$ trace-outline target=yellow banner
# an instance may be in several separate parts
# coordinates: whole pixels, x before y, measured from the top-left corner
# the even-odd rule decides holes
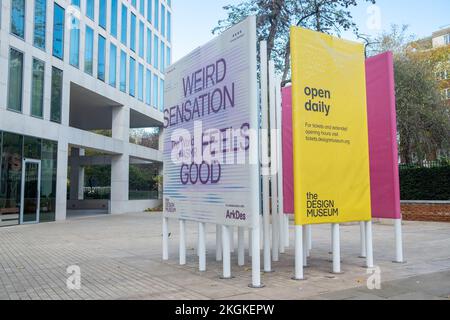
[[[355,221],[367,221],[371,219],[370,179],[367,115],[364,48],[362,44],[348,41],[302,28],[292,27],[291,32],[293,111],[293,131],[295,220],[297,225],[331,223],[341,223]]]

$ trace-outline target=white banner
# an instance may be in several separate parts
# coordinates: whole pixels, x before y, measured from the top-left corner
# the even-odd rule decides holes
[[[256,17],[251,17],[226,31],[214,40],[199,48],[168,68],[165,81],[164,140],[164,212],[166,217],[210,223],[238,226],[254,227],[258,224],[259,201],[258,127],[256,45]]]

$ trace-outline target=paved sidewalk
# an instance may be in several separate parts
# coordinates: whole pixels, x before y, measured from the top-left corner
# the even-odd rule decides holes
[[[246,285],[250,282],[251,272],[248,258],[246,267],[237,267],[237,249],[232,258],[234,280],[220,280],[221,263],[215,262],[215,226],[207,226],[207,272],[198,273],[198,263],[194,248],[197,237],[197,225],[188,222],[188,266],[178,266],[178,225],[174,220],[170,222],[171,239],[170,243],[171,259],[167,262],[161,262],[161,214],[138,213],[128,215],[87,217],[56,223],[0,228],[0,299],[261,299],[450,299],[450,224],[438,223],[406,222],[404,228],[406,264],[393,264],[394,244],[393,226],[374,224],[374,244],[375,262],[381,269],[382,290],[371,290],[365,288],[368,275],[363,267],[364,260],[358,258],[359,248],[359,225],[341,226],[343,275],[330,275],[331,265],[329,251],[330,226],[318,226],[313,228],[313,250],[309,268],[305,270],[308,280],[299,282],[292,281],[293,267],[293,247],[289,248],[286,254],[281,255],[280,262],[273,262],[275,273],[263,274],[262,278],[266,287],[262,289],[251,289]],[[78,265],[81,269],[81,290],[69,290],[65,284],[69,276],[66,272],[67,266]]]

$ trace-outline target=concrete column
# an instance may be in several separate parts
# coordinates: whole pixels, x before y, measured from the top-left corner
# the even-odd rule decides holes
[[[111,214],[119,214],[128,212],[127,206],[129,198],[129,165],[130,163],[128,146],[130,122],[130,112],[128,107],[113,107],[112,122],[112,138],[123,142],[125,147],[123,153],[119,155],[113,155],[111,159],[111,209]]]
[[[71,153],[70,179],[70,200],[84,200],[84,167],[81,166],[80,162],[80,157],[84,156],[85,152],[84,149],[72,148]]]
[[[68,167],[68,142],[64,139],[58,140],[57,165],[57,172],[56,195],[56,210],[55,217],[56,221],[66,220],[67,206],[67,189]]]

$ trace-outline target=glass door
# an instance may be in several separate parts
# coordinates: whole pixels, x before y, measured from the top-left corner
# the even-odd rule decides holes
[[[41,173],[41,160],[32,160],[26,159],[23,161],[22,174],[21,197],[21,201],[20,224],[26,224],[39,223],[40,203],[40,195]]]

